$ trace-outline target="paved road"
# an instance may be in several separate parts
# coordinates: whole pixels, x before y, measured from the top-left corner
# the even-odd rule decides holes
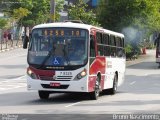
[[[28,92],[26,89],[26,83],[25,76],[26,68],[25,70],[26,64],[26,50],[16,49],[9,52],[0,54],[0,97],[0,113],[13,113],[17,114],[17,113],[40,114],[105,114],[132,113],[160,113],[160,73],[160,69],[157,69],[157,64],[155,63],[155,59],[154,50],[148,51],[147,55],[143,56],[139,59],[131,62],[127,62],[128,65],[126,71],[126,79],[123,85],[118,89],[118,93],[115,95],[106,95],[102,94],[99,99],[100,100],[95,101],[89,100],[87,95],[75,94],[55,94],[51,95],[50,99],[46,100],[40,100],[36,91]]]

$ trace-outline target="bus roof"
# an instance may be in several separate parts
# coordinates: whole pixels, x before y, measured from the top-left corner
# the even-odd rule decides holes
[[[59,27],[74,28],[86,29],[90,31],[92,29],[96,29],[106,32],[104,33],[112,34],[117,36],[124,37],[124,35],[120,33],[109,30],[103,28],[97,27],[91,25],[80,23],[66,22],[58,22],[56,23],[48,23],[37,25],[34,27],[33,28],[33,29],[40,28],[44,28]]]

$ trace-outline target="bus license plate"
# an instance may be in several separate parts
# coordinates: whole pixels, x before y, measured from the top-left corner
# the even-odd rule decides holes
[[[59,87],[60,85],[60,83],[50,83],[50,86],[55,87]]]
[[[72,76],[72,72],[60,72],[60,76]]]

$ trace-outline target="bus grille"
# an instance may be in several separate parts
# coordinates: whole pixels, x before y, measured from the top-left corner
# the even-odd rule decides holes
[[[57,76],[55,80],[52,76],[39,76],[40,80],[51,81],[71,81],[72,80],[72,76]]]
[[[40,80],[53,81],[53,77],[47,76],[39,76]]]
[[[59,81],[68,81],[72,80],[72,76],[57,76],[56,80]]]

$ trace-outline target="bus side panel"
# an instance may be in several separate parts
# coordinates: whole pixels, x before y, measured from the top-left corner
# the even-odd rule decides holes
[[[113,67],[113,62],[114,64],[113,59],[114,58],[107,58],[106,56],[106,70],[104,84],[104,89],[108,89],[113,87],[113,80],[115,71]]]
[[[118,74],[118,86],[119,86],[123,83],[124,79],[125,67],[125,59],[123,58],[106,58],[106,64],[107,62],[106,67],[107,65],[106,70],[106,75],[104,83],[104,89],[108,89],[113,87],[113,83],[115,72],[119,73]]]
[[[105,69],[106,66],[105,57],[96,57],[96,58],[92,63],[90,66],[89,75],[88,87],[88,91],[90,92],[94,91],[95,82],[98,74],[99,72],[101,75],[101,89],[105,88],[104,87]]]

